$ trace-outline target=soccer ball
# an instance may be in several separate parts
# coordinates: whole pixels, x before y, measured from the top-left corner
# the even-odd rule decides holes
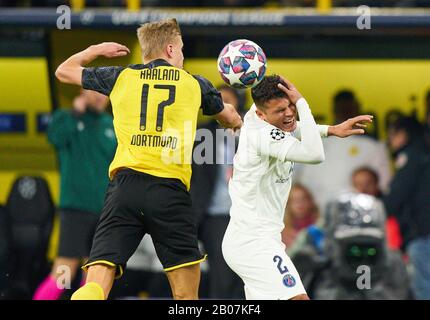
[[[240,39],[228,43],[222,50],[219,55],[217,63],[219,72],[223,80],[229,85],[238,89],[251,88],[258,84],[263,78],[265,74],[267,66],[266,56],[261,48],[252,41],[244,39]]]

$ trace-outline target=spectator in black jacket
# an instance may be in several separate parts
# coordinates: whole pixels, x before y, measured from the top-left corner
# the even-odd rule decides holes
[[[190,193],[192,197],[193,206],[200,221],[199,236],[208,255],[209,271],[209,299],[237,299],[244,298],[243,284],[239,277],[228,267],[222,255],[221,246],[222,240],[230,218],[229,213],[231,202],[228,191],[228,183],[233,171],[233,158],[237,144],[236,137],[226,133],[216,121],[211,121],[198,128],[196,138],[196,145],[193,156],[193,173]],[[239,97],[237,91],[226,84],[218,88],[225,103],[229,103],[239,109]]]
[[[430,89],[429,89],[426,94],[425,99],[425,114],[424,129],[426,142],[429,146],[430,144]]]
[[[389,188],[390,192],[384,196],[384,203],[388,213],[396,216],[399,222],[405,248],[413,267],[412,282],[412,289],[416,299],[430,299],[430,151],[425,142],[422,127],[415,118],[404,116],[395,121],[389,131],[389,143],[394,155],[396,172]]]

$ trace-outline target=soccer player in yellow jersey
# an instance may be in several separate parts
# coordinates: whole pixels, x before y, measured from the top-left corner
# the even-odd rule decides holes
[[[191,201],[188,191],[190,186],[192,147],[194,142],[198,112],[201,107],[205,115],[213,115],[224,127],[236,129],[241,128],[242,120],[232,105],[223,104],[220,94],[205,77],[189,75],[183,68],[182,39],[180,29],[175,18],[163,21],[145,24],[136,30],[142,51],[143,64],[118,67],[85,68],[84,66],[100,56],[115,57],[127,55],[129,51],[128,47],[115,43],[104,43],[92,46],[70,57],[57,68],[56,76],[61,82],[79,85],[86,89],[94,90],[109,96],[111,100],[114,118],[114,127],[118,142],[116,153],[109,169],[110,181],[102,214],[98,224],[89,259],[83,267],[87,272],[86,284],[73,294],[72,299],[107,299],[115,277],[121,276],[127,262],[145,234],[150,234],[159,258],[165,270],[175,299],[197,299],[200,276],[199,263],[206,259],[200,252],[197,243],[197,227],[191,208]]]

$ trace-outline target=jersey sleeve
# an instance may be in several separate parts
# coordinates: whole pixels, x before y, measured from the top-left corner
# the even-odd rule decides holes
[[[317,127],[320,134],[321,138],[325,138],[328,137],[328,130],[329,126],[327,125],[321,125],[317,124]],[[300,121],[297,121],[297,128],[294,130],[293,135],[295,137],[299,140],[301,140],[301,126]]]
[[[208,116],[216,114],[220,112],[224,109],[224,105],[222,100],[221,95],[217,89],[213,86],[211,82],[203,77],[199,76],[193,76],[199,83],[201,90],[201,107],[203,110],[203,114]]]
[[[117,79],[120,74],[125,68],[116,66],[111,66],[107,67],[98,67],[84,68],[82,74],[82,86],[84,89],[93,90],[103,94],[109,96],[115,84]]]

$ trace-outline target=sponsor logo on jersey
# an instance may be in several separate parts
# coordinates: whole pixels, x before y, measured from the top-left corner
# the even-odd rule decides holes
[[[132,137],[130,145],[149,147],[156,147],[169,148],[173,150],[175,150],[177,145],[178,140],[176,137],[168,136],[147,135],[143,134],[139,134],[137,135],[132,135]]]
[[[290,178],[285,178],[282,177],[278,178],[275,182],[275,183],[279,183],[281,184],[286,183],[289,179]]]

